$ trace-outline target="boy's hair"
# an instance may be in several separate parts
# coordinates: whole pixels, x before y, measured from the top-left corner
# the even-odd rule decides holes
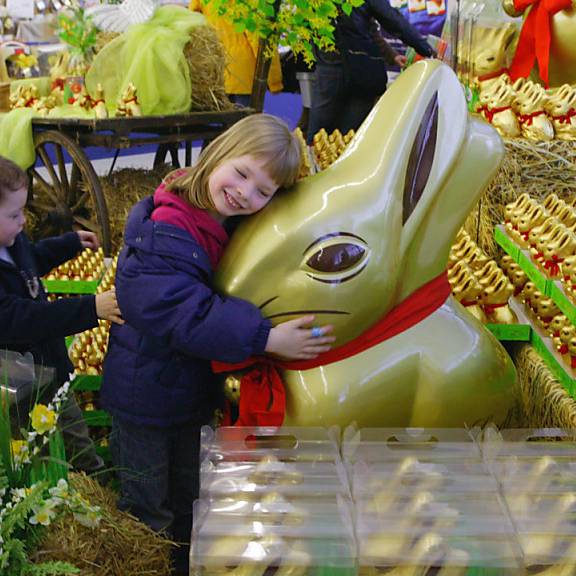
[[[264,168],[272,179],[280,188],[289,187],[296,181],[299,172],[301,160],[301,149],[299,141],[284,122],[275,116],[260,113],[243,118],[210,143],[200,155],[198,162],[182,174],[181,170],[170,174],[166,177],[167,189],[183,197],[195,207],[206,209],[214,209],[208,186],[210,175],[221,163],[230,159],[248,155],[264,162]]]
[[[0,156],[0,204],[9,193],[17,191],[28,186],[28,177],[25,171],[21,169],[18,165],[4,157]]]

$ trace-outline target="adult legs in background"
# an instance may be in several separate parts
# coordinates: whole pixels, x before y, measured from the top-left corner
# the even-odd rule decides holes
[[[316,66],[314,81],[312,87],[312,99],[309,117],[307,137],[307,142],[311,144],[316,133],[323,128],[330,134],[337,126],[339,116],[344,112],[345,105],[345,83],[343,67],[339,64],[324,64],[319,62]]]
[[[250,105],[251,94],[229,94],[228,96],[230,100],[234,103],[244,107],[249,107]]]
[[[373,108],[377,97],[368,95],[362,95],[350,94],[347,98],[337,122],[337,127],[344,136],[350,129],[357,130]]]

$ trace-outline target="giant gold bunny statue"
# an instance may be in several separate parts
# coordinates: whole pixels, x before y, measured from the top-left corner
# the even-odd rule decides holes
[[[298,183],[294,188],[277,196],[263,211],[245,221],[235,233],[217,271],[216,282],[221,292],[251,300],[275,323],[313,313],[318,324],[333,324],[337,347],[356,339],[396,306],[446,272],[449,251],[459,228],[499,166],[504,150],[500,136],[486,122],[469,118],[461,86],[450,68],[436,61],[421,61],[407,69],[380,99],[341,157],[329,168]],[[450,295],[449,289],[433,312],[414,326],[352,357],[308,370],[284,370],[283,377],[286,393],[285,425],[347,425],[354,421],[361,426],[455,426],[505,422],[516,400],[516,374],[511,360],[497,340]]]

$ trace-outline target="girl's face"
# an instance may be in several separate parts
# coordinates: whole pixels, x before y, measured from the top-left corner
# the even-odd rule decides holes
[[[0,247],[8,247],[13,245],[16,237],[23,229],[25,222],[24,209],[27,197],[27,189],[24,187],[16,191],[5,193],[0,201]]]
[[[261,210],[270,200],[278,188],[278,184],[274,182],[264,168],[265,161],[253,157],[249,155],[224,160],[210,175],[208,180],[209,192],[217,215],[223,218],[239,215],[249,215]]]

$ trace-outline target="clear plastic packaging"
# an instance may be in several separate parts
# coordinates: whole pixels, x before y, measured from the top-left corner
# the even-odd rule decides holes
[[[206,487],[213,482],[231,478],[273,487],[278,484],[287,485],[305,484],[309,478],[318,479],[325,478],[332,482],[335,478],[345,486],[348,484],[345,470],[340,462],[327,462],[323,461],[313,462],[281,462],[274,456],[264,456],[260,461],[243,462],[239,461],[220,461],[215,462],[206,458],[201,465],[201,484]]]
[[[351,426],[343,432],[342,457],[348,463],[354,463],[358,461],[373,462],[381,462],[404,459],[408,456],[427,459],[433,457],[446,460],[468,458],[480,458],[479,448],[470,435],[465,429],[379,428],[364,428],[359,430]]]
[[[520,559],[519,549],[512,534],[504,534],[462,535],[429,531],[416,536],[412,534],[372,534],[358,538],[359,554],[359,575],[383,575],[395,574],[394,569],[404,576],[423,576],[429,574],[451,576],[464,576],[470,574],[481,574],[485,576],[517,576],[524,574]]]
[[[337,427],[329,428],[300,428],[250,427],[221,427],[214,430],[207,426],[203,426],[201,436],[201,459],[208,458],[215,462],[228,461],[259,461],[268,456],[274,456],[278,461],[289,462],[297,461],[306,462],[336,462],[340,460],[340,454],[338,445],[339,431]]]
[[[496,492],[498,488],[498,483],[481,460],[464,461],[450,460],[439,462],[423,460],[409,456],[401,460],[373,463],[358,462],[353,465],[349,465],[349,475],[353,494],[355,498],[361,498],[371,494],[375,495],[381,492],[388,494],[401,493],[412,493],[416,491],[449,491],[453,493]]]
[[[382,493],[371,495],[355,500],[355,509],[357,518],[385,518],[397,516],[417,516],[421,518],[431,518],[447,516],[451,517],[455,514],[471,517],[482,517],[500,515],[504,509],[500,495],[489,492],[483,493],[463,493],[416,491],[411,493],[401,494]]]
[[[356,552],[354,541],[349,538],[322,538],[318,537],[306,538],[281,536],[268,531],[258,535],[231,531],[227,536],[217,536],[206,534],[200,529],[193,537],[190,556],[190,574],[194,576],[222,576],[226,574],[242,574],[242,576],[263,576],[266,572],[281,576],[306,576],[318,575],[326,571],[335,576],[356,576]]]

